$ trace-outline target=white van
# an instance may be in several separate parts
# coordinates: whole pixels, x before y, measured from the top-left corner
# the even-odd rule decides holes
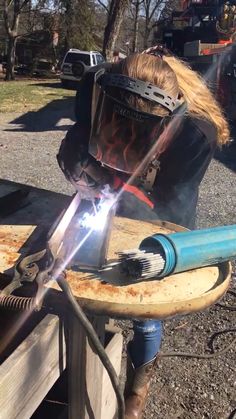
[[[82,51],[78,49],[70,49],[65,55],[61,67],[61,71],[60,76],[62,84],[65,87],[69,85],[71,81],[75,82],[80,80],[86,70],[87,69],[100,63],[105,62],[105,60],[101,53],[94,51]],[[71,70],[73,65],[73,71]],[[76,76],[74,75],[76,71]]]

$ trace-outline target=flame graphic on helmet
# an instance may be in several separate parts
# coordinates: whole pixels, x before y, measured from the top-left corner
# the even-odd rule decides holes
[[[104,111],[100,123],[99,141],[97,141],[97,151],[95,158],[107,165],[127,173],[131,173],[135,171],[136,168],[148,152],[160,134],[160,124],[155,121],[150,121],[146,122],[145,120],[139,121],[125,117],[114,111],[113,107],[111,106]]]

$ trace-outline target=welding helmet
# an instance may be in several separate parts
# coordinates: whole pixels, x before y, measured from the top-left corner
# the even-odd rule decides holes
[[[101,70],[96,73],[94,80],[91,121],[92,122],[90,139],[89,144],[89,153],[98,161],[103,165],[108,167],[128,174],[132,174],[152,148],[161,134],[176,108],[177,98],[173,98],[166,92],[151,83],[129,77],[121,74],[111,73]],[[127,98],[133,95],[154,102],[167,110],[167,117],[159,116],[138,110],[130,105]]]

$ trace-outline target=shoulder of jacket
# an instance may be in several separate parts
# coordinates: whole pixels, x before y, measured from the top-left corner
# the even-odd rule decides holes
[[[101,64],[94,66],[88,69],[84,74],[80,82],[80,87],[79,85],[78,92],[82,87],[88,88],[90,85],[92,88],[93,84],[95,75],[99,70],[104,68],[106,72],[109,72],[111,68],[111,63],[101,63]]]
[[[89,69],[85,74],[85,75],[88,74],[93,74],[97,72],[99,70],[103,68],[107,71],[111,71],[110,70],[112,66],[112,63],[108,62],[104,62],[104,63],[99,64],[90,68]]]
[[[186,129],[190,129],[190,132],[194,133],[194,131],[200,135],[204,139],[211,144],[213,144],[217,142],[217,130],[215,126],[208,120],[204,119],[200,119],[193,117],[189,118],[186,118]]]

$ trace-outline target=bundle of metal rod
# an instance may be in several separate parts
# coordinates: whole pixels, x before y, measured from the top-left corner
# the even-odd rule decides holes
[[[132,279],[141,279],[143,280],[151,278],[156,275],[158,275],[163,271],[165,264],[165,260],[161,254],[147,253],[143,250],[137,249],[133,249],[131,250],[127,250],[119,252],[118,253],[119,260],[120,264],[120,268],[121,272]]]
[[[168,275],[186,271],[193,269],[217,264],[226,261],[232,260],[236,258],[236,225],[229,225],[200,230],[174,233],[165,235],[163,234],[158,234],[145,238],[140,244],[139,249],[127,250],[119,253],[121,267],[121,271],[124,271],[133,280],[153,278],[155,279],[164,277]]]

